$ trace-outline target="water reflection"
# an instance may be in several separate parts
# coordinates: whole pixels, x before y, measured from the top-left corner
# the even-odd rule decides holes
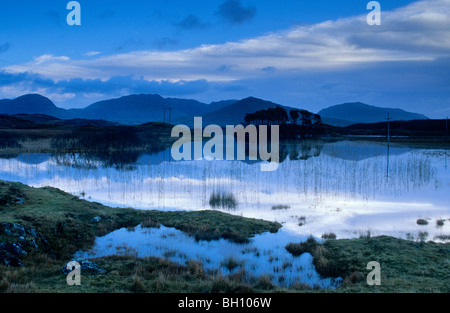
[[[446,151],[439,149],[416,149],[408,147],[391,146],[387,152],[385,144],[350,141],[327,142],[312,141],[285,142],[280,145],[280,164],[275,172],[260,172],[259,161],[196,160],[175,162],[171,157],[170,149],[154,153],[137,152],[120,154],[29,154],[7,159],[0,159],[0,179],[22,182],[34,186],[53,186],[78,195],[84,194],[86,199],[114,206],[133,207],[142,209],[189,210],[211,209],[211,196],[215,194],[232,195],[236,203],[230,213],[279,221],[288,229],[300,234],[312,234],[319,237],[326,232],[334,232],[340,237],[354,237],[369,230],[374,234],[387,234],[405,238],[426,230],[431,238],[440,234],[448,234],[450,222],[439,228],[434,227],[433,219],[450,219],[448,196],[450,184],[450,173],[446,166]],[[428,226],[417,226],[416,218],[427,218],[431,220]],[[272,207],[282,207],[286,209],[277,210]]]
[[[79,251],[75,257],[90,258],[112,255],[134,255],[140,257],[147,257],[151,256],[166,258],[184,265],[189,260],[199,261],[206,270],[220,270],[225,275],[243,270],[255,277],[266,275],[271,278],[274,284],[282,286],[289,286],[295,283],[300,284],[306,284],[312,287],[327,288],[334,288],[340,284],[340,279],[321,278],[314,268],[311,255],[306,253],[300,257],[293,257],[284,247],[293,240],[297,242],[306,240],[306,236],[293,235],[281,230],[277,234],[265,233],[254,237],[249,244],[236,244],[223,239],[216,241],[198,241],[175,229],[165,227],[149,229],[139,226],[131,231],[124,228],[97,239],[93,248],[88,251]],[[236,267],[231,268],[226,266],[227,259],[236,261]]]

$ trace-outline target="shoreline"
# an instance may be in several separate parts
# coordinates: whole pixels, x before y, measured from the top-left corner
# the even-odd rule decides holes
[[[197,292],[200,287],[213,291],[240,292],[247,289],[256,292],[400,292],[432,290],[439,292],[448,292],[449,285],[444,283],[450,274],[450,269],[445,264],[450,256],[450,243],[418,242],[385,236],[373,237],[368,236],[355,239],[330,239],[312,245],[305,250],[313,256],[313,264],[324,277],[343,277],[343,285],[335,290],[320,290],[302,285],[293,285],[286,289],[275,286],[264,277],[250,279],[248,273],[240,272],[224,276],[215,272],[208,272],[193,260],[182,266],[160,258],[139,258],[131,256],[111,256],[93,260],[107,272],[89,278],[80,292],[106,291],[101,282],[113,280],[115,288],[106,292],[136,292],[138,284],[143,292],[163,291],[167,292],[188,291]],[[14,282],[7,277],[18,279],[25,292],[56,290],[60,292],[70,292],[61,273],[61,267],[78,249],[92,247],[95,238],[123,227],[133,227],[145,221],[148,227],[156,227],[160,224],[178,229],[199,240],[215,240],[223,238],[237,242],[245,242],[255,234],[269,231],[276,232],[281,228],[280,224],[259,220],[245,218],[215,211],[175,212],[147,211],[113,208],[89,202],[54,188],[32,188],[22,184],[0,181],[2,228],[0,234],[0,243],[19,243],[28,254],[21,259],[23,265],[19,267],[0,265],[0,272],[5,279],[0,284],[0,291],[11,291]],[[385,276],[381,287],[368,286],[365,281],[365,262],[373,259],[378,260],[390,275]],[[142,268],[151,264],[157,268],[156,273],[167,273],[164,290],[157,289],[149,274],[125,271],[123,267]],[[26,234],[24,242],[14,236],[23,228]],[[417,264],[430,275],[425,278],[418,268],[410,264]],[[172,274],[165,271],[175,268],[179,269]],[[118,271],[129,274],[117,275]],[[185,272],[182,277],[175,273]],[[180,278],[184,287],[180,289]],[[405,280],[411,281],[403,286]],[[38,248],[32,248],[33,242]]]

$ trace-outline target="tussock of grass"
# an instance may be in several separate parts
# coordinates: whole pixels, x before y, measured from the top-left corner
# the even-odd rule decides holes
[[[274,205],[273,207],[272,205],[272,210],[285,210],[290,209],[290,206],[286,205]]]
[[[289,243],[286,247],[287,251],[290,253],[295,256],[299,256],[302,254],[307,252],[311,253],[315,248],[318,244],[314,237],[310,236],[305,242],[297,243]]]
[[[223,261],[221,265],[229,270],[230,272],[239,267],[242,267],[242,262],[232,257],[228,257]]]
[[[329,240],[335,240],[337,237],[335,233],[329,232],[331,233],[325,233],[321,235],[322,239]]]
[[[233,194],[232,193],[218,192],[213,192],[210,197],[209,202],[210,205],[212,209],[216,208],[229,209],[234,209],[237,207],[238,203]]]
[[[416,223],[419,225],[428,225],[428,221],[424,219],[417,219]]]

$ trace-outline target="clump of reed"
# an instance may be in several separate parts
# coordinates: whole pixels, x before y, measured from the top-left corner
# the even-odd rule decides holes
[[[232,193],[218,192],[213,192],[210,197],[209,201],[209,205],[213,208],[231,209],[235,209],[237,207],[238,203],[236,199]]]
[[[285,210],[290,209],[290,206],[286,205],[274,205],[273,207],[272,205],[272,210]]]
[[[428,221],[424,219],[420,218],[421,219],[417,219],[416,223],[419,225],[427,225],[428,223]]]

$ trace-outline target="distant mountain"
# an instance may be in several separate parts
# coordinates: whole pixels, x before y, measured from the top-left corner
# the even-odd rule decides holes
[[[169,122],[170,117],[170,124],[184,124],[193,127],[193,116],[203,116],[203,125],[216,124],[221,126],[242,124],[246,114],[279,106],[290,112],[293,108],[277,104],[273,102],[251,97],[240,100],[227,100],[215,102],[208,104],[189,99],[165,98],[155,94],[137,94],[96,102],[82,109],[71,109],[67,110],[57,107],[49,98],[36,94],[29,94],[17,98],[0,100],[0,114],[16,115],[28,121],[40,124],[51,123],[63,123],[59,121],[53,121],[52,118],[67,120],[64,124],[70,123],[74,125],[106,125],[110,122],[136,125],[151,122]],[[373,123],[385,121],[388,113],[391,120],[408,120],[429,119],[424,115],[391,108],[381,108],[357,102],[355,103],[346,103],[329,107],[318,112],[324,123],[336,126],[346,126],[361,123]]]
[[[100,119],[82,119],[78,118],[68,119],[62,119],[56,118],[52,116],[41,114],[17,114],[10,117],[18,118],[23,119],[21,120],[32,122],[38,125],[49,125],[56,126],[60,125],[69,126],[114,126],[119,124],[112,122]]]
[[[66,110],[56,107],[54,103],[49,99],[43,96],[36,94],[27,94],[12,100],[8,99],[0,100],[0,114],[7,114],[11,115],[24,113],[29,114],[43,114],[53,116],[59,118],[68,118],[72,117],[70,113]]]
[[[25,120],[40,124],[89,125],[108,125],[106,121],[123,124],[132,124],[137,125],[152,122],[169,122],[170,117],[170,124],[182,124],[193,126],[194,116],[202,116],[204,125],[217,124],[221,126],[242,124],[246,114],[279,106],[284,108],[289,112],[292,108],[256,98],[250,97],[240,100],[224,100],[208,104],[189,99],[165,98],[155,94],[136,94],[113,99],[100,101],[81,109],[72,109],[66,110],[55,106],[52,101],[45,97],[38,95],[27,95],[11,100],[0,100],[0,113],[15,115]]]
[[[217,110],[212,111],[207,113],[202,116],[203,125],[216,124],[220,126],[230,125],[234,125],[243,124],[246,113],[253,113],[257,111],[263,110],[267,110],[269,108],[274,108],[278,106],[285,108],[289,112],[292,108],[284,106],[268,101],[260,99],[253,97],[249,97],[238,101],[230,101],[231,104],[229,104]],[[183,120],[184,124],[192,127],[193,120],[191,117],[190,120]]]
[[[169,116],[172,122],[176,117],[195,114],[202,114],[207,111],[208,105],[194,100],[170,98],[164,98],[159,95],[149,94],[141,94],[137,95],[130,95],[115,99],[100,101],[93,104],[83,109],[73,109],[69,110],[73,115],[79,118],[92,119],[103,119],[116,122],[123,124],[141,124],[149,122],[156,122],[169,121]]]
[[[424,115],[410,112],[400,109],[388,108],[384,108],[373,106],[358,102],[353,103],[346,103],[329,107],[318,112],[318,113],[322,118],[325,123],[337,126],[346,126],[358,123],[373,123],[385,121],[389,112],[390,120],[410,120],[429,119]]]
[[[240,100],[223,100],[221,101],[213,102],[209,104],[208,108],[208,112],[212,112],[218,110],[219,110],[225,107],[233,104],[239,101]]]

